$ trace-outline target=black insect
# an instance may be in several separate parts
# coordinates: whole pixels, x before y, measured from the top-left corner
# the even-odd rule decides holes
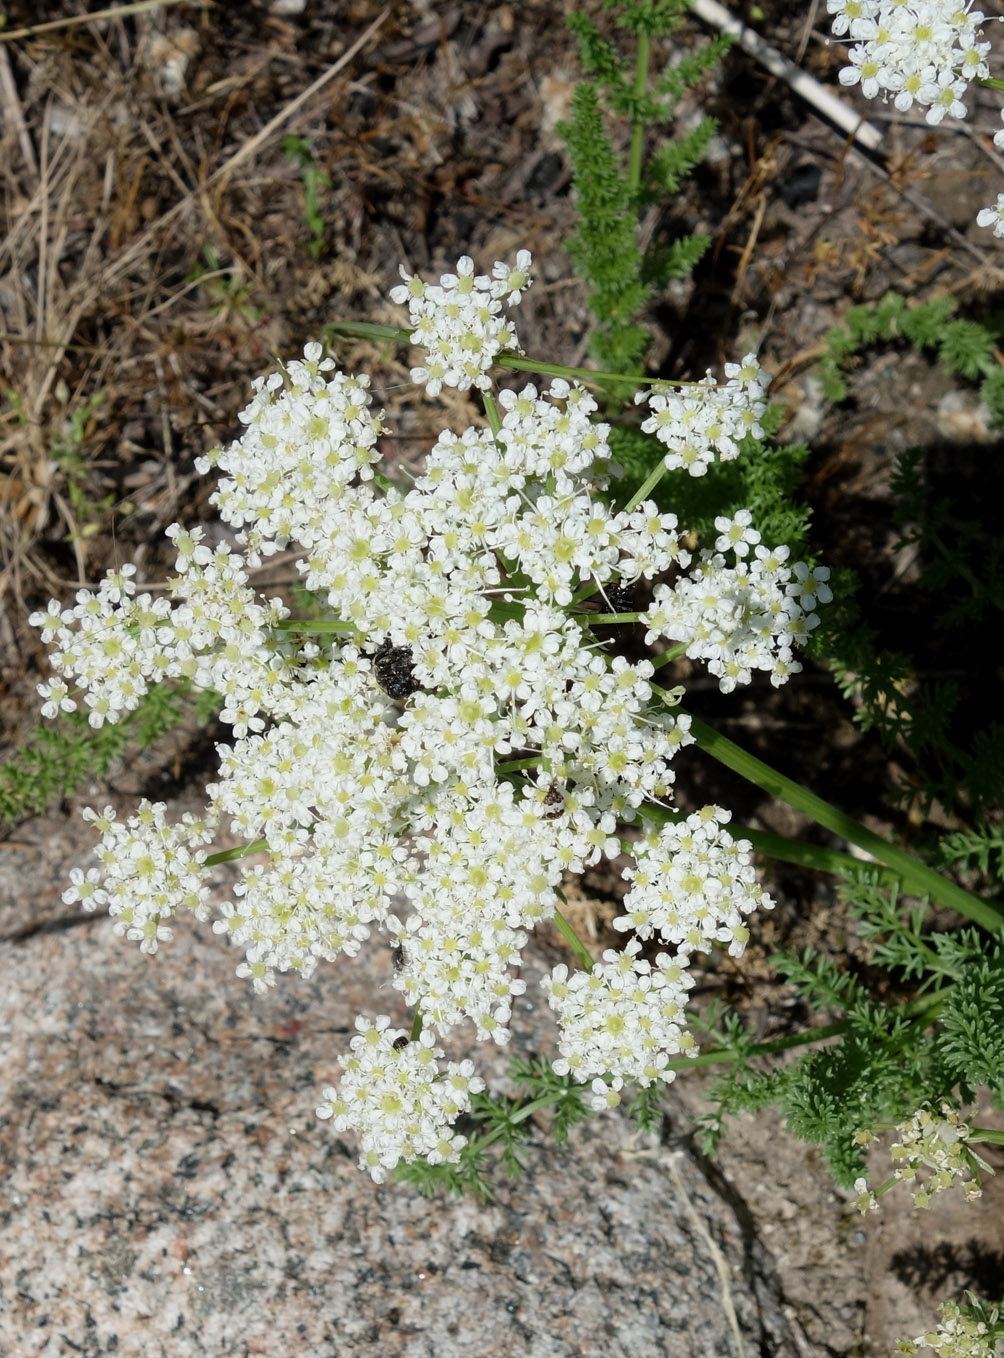
[[[565,807],[563,796],[556,782],[552,782],[543,800],[543,805],[545,809],[542,814],[544,818],[551,820],[557,819],[563,814]]]
[[[407,963],[407,957],[404,949],[401,944],[397,944],[392,947],[391,954],[392,966],[397,973],[405,970]]]
[[[605,595],[610,611],[614,613],[629,612],[633,611],[636,598],[634,584],[619,581],[618,582],[605,586]]]
[[[401,1050],[409,1044],[409,1038],[402,1034],[395,1039],[392,1045],[394,1050]]]
[[[386,637],[373,656],[374,672],[378,683],[385,693],[392,698],[401,700],[422,687],[414,678],[414,657],[410,647],[393,646]]]

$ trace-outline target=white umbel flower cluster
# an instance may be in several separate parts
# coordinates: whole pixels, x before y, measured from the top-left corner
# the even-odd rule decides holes
[[[916,1183],[914,1206],[927,1208],[934,1194],[950,1189],[958,1180],[968,1201],[975,1200],[982,1195],[981,1181],[975,1171],[976,1162],[973,1153],[967,1145],[971,1122],[944,1102],[939,1110],[925,1107],[918,1110],[913,1116],[897,1126],[898,1140],[890,1146],[890,1155],[896,1165],[894,1178]],[[923,1182],[919,1177],[922,1173],[926,1176]]]
[[[788,564],[789,551],[784,547],[769,549],[760,544],[760,535],[751,527],[748,511],[741,511],[734,519],[720,518],[715,521],[720,534],[714,552],[703,550],[696,566],[672,585],[658,584],[653,592],[653,603],[640,619],[647,626],[646,645],[661,637],[686,645],[686,655],[706,662],[723,693],[750,682],[754,671],[765,671],[777,687],[802,668],[794,656],[794,647],[804,645],[820,619],[813,611],[817,603],[831,600],[826,567],[809,568],[803,563]],[[737,559],[731,566],[723,552],[728,551]]]
[[[653,688],[654,664],[610,653],[592,631],[587,595],[670,574],[675,585],[656,584],[649,637],[672,636],[741,683],[756,667],[793,670],[790,647],[809,632],[821,580],[763,547],[747,513],[718,523],[717,556],[703,553],[689,594],[684,530],[652,501],[617,511],[601,493],[611,482],[609,432],[584,388],[566,381],[499,394],[501,428],[442,433],[412,486],[399,489],[374,474],[383,417],[372,411],[367,379],[341,374],[315,343],[279,373],[256,382],[237,442],[198,463],[221,474],[214,501],[226,539],[211,547],[202,529],[169,528],[178,559],[170,596],[137,593],[131,566],[111,574],[97,591],[32,616],[53,649],[54,678],[40,689],[46,716],[70,709],[81,692],[95,726],[132,710],[150,683],[174,679],[221,693],[232,740],[221,746],[206,816],[168,825],[163,807],[146,805],[122,825],[108,812],[96,817],[99,869],[75,873],[67,899],[107,906],[119,930],[154,952],[180,909],[204,919],[210,872],[204,847],[218,826],[257,848],[212,926],[244,954],[237,971],[262,992],[290,969],[308,976],[319,963],[352,956],[376,934],[392,942],[396,967],[388,980],[417,1011],[421,1041],[362,1019],[329,1115],[362,1137],[364,1165],[379,1178],[400,1158],[454,1159],[461,1143],[448,1129],[479,1084],[465,1065],[437,1075],[438,1041],[468,1020],[482,1040],[506,1043],[515,999],[524,993],[520,958],[535,924],[553,917],[563,877],[623,852],[620,825],[666,814],[676,752],[691,742],[690,721]],[[561,1068],[600,1085],[592,1095],[610,1107],[625,1080],[669,1080],[671,1059],[694,1048],[683,1026],[690,953],[722,944],[741,952],[748,910],[769,903],[754,881],[747,845],[731,840],[717,809],[642,837],[625,907],[635,935],[593,973],[551,978],[548,992],[562,1022]],[[453,355],[439,380],[477,385],[499,344],[515,345],[496,315],[528,286],[528,255],[479,279],[467,260],[436,289],[408,280],[414,318],[449,331],[473,366]],[[682,419],[720,456],[733,456],[742,433],[755,427],[764,382],[750,359],[728,370],[724,389],[701,386]],[[301,622],[255,592],[249,572],[278,550],[291,550],[304,585],[319,597],[319,617]],[[657,935],[677,952],[641,959],[641,939]],[[723,550],[741,562],[723,574]]]
[[[323,1103],[315,1109],[319,1118],[331,1119],[335,1132],[361,1128],[361,1166],[380,1184],[400,1160],[426,1159],[430,1164],[456,1163],[467,1139],[451,1130],[455,1119],[469,1108],[471,1096],[484,1089],[484,1081],[475,1075],[472,1061],[449,1062],[442,1072],[439,1063],[444,1054],[429,1031],[412,1041],[403,1030],[390,1028],[390,1019],[383,1015],[370,1022],[362,1017],[356,1020],[357,1035],[351,1039],[349,1054],[339,1057],[344,1073],[338,1088],[329,1085],[322,1090]]]
[[[246,562],[225,544],[213,551],[201,544],[203,529],[185,531],[173,524],[166,533],[178,546],[177,606],[164,596],[137,595],[131,563],[108,575],[95,593],[81,590],[73,608],[61,609],[56,601],[28,619],[53,649],[49,659],[61,677],[39,687],[45,717],[75,710],[77,702],[65,680],[73,678],[87,708],[89,724],[96,729],[135,708],[152,683],[178,678],[221,693],[226,701],[224,717],[239,734],[265,727],[260,711],[274,701],[286,678],[281,663],[269,653],[265,639],[288,610],[279,600],[258,603],[246,577]]]
[[[454,274],[443,274],[438,286],[426,284],[421,278],[399,268],[404,282],[391,290],[390,299],[399,304],[407,303],[412,326],[411,343],[426,350],[426,362],[410,370],[412,380],[425,386],[429,396],[437,396],[444,385],[462,391],[474,387],[487,390],[491,383],[487,374],[500,350],[518,348],[513,324],[501,315],[503,306],[515,307],[530,284],[531,252],[523,250],[518,253],[514,266],[496,262],[491,276],[475,275],[473,261],[466,255],[459,260]]]
[[[739,455],[739,441],[748,436],[763,438],[759,420],[767,408],[762,399],[770,379],[762,370],[754,354],[747,354],[741,364],[725,364],[726,382],[717,385],[711,372],[700,382],[682,387],[661,383],[649,390],[636,392],[635,403],[646,402],[653,414],[641,424],[642,432],[653,433],[666,447],[665,464],[668,470],[685,469],[691,476],[703,476],[713,461],[731,461]]]
[[[928,1208],[934,1195],[960,1185],[968,1202],[982,1197],[981,1170],[993,1175],[993,1168],[976,1153],[969,1143],[972,1132],[973,1115],[965,1116],[943,1100],[938,1110],[926,1104],[895,1128],[898,1138],[888,1150],[895,1165],[893,1176],[873,1192],[863,1178],[855,1182],[858,1211],[864,1212],[877,1210],[879,1197],[901,1180],[912,1185],[914,1206],[923,1209]],[[880,1132],[865,1126],[854,1135],[854,1144],[863,1147],[879,1140]]]
[[[998,1340],[1001,1336],[1001,1326],[996,1326],[993,1333],[984,1320],[968,1313],[956,1302],[949,1300],[940,1304],[941,1322],[935,1329],[918,1336],[912,1340],[900,1340],[893,1351],[900,1355],[913,1355],[923,1349],[930,1349],[941,1358],[999,1358]]]
[[[621,953],[609,949],[591,972],[569,971],[565,964],[557,965],[543,983],[550,1005],[560,1019],[559,1059],[553,1063],[556,1072],[583,1082],[608,1075],[647,1087],[658,1081],[669,1084],[676,1076],[669,1064],[674,1054],[697,1054],[694,1039],[684,1026],[687,991],[693,985],[686,954],[675,957],[659,952],[654,965],[640,957],[641,942],[632,938]],[[606,1094],[594,1085],[595,1108],[610,1104]]]
[[[896,109],[905,113],[916,103],[925,109],[926,121],[935,125],[948,116],[963,118],[967,114],[962,99],[971,80],[990,75],[985,58],[991,44],[980,40],[984,13],[969,8],[968,1],[953,5],[940,0],[826,0],[835,36],[847,36],[854,43],[849,52],[849,65],[841,70],[839,78],[843,85],[859,84],[865,97],[892,97]]]
[[[915,104],[924,110],[927,123],[939,125],[946,117],[964,119],[968,112],[963,100],[972,81],[987,79],[991,73],[986,58],[992,44],[983,38],[984,13],[971,7],[972,0],[947,3],[943,0],[826,0],[834,35],[849,44],[848,63],[838,75],[844,86],[859,86],[864,97],[891,100],[898,111],[907,113]],[[995,236],[1004,237],[1004,192],[994,204],[980,210],[976,220],[979,227],[993,227]],[[993,138],[998,149],[1004,148],[1004,130]]]
[[[80,903],[87,912],[104,907],[113,919],[116,933],[138,943],[142,952],[155,955],[160,943],[170,941],[174,933],[165,921],[185,909],[204,921],[208,916],[209,888],[204,878],[205,845],[211,843],[216,822],[186,813],[179,822],[169,824],[164,803],[153,804],[144,799],[135,814],[124,823],[117,821],[114,809],[108,806],[100,814],[87,807],[82,815],[102,834],[97,856],[103,869],[71,870],[71,885],[61,896],[65,904]]]
[[[679,823],[671,823],[648,833],[634,849],[635,864],[625,869],[623,876],[633,883],[623,902],[626,913],[614,920],[614,928],[622,932],[630,931],[643,941],[657,934],[664,943],[675,945],[679,956],[698,949],[708,951],[714,943],[725,943],[731,956],[741,957],[750,933],[743,918],[757,908],[772,909],[774,902],[756,880],[750,841],[736,840],[723,828],[731,813],[717,806],[706,806]]]

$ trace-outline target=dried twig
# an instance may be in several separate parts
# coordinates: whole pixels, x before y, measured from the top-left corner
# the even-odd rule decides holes
[[[709,25],[733,36],[745,50],[779,78],[784,80],[820,113],[848,134],[851,142],[856,141],[873,153],[878,153],[882,142],[882,132],[863,119],[812,77],[803,72],[741,21],[730,15],[717,0],[693,0],[694,12]],[[939,226],[953,242],[982,263],[984,267],[990,267],[988,256],[948,221],[924,196],[909,188],[895,185],[882,157],[865,156],[852,144],[846,149],[864,166],[891,185],[909,205]]]
[[[32,177],[37,177],[38,167],[33,145],[24,118],[20,100],[17,91],[6,50],[0,46],[0,99],[16,132],[26,168]]]
[[[99,283],[99,288],[106,288],[110,282],[130,267],[137,257],[141,255],[158,232],[191,204],[199,192],[232,175],[240,165],[253,156],[267,139],[347,65],[381,28],[390,14],[390,8],[386,7],[377,18],[353,44],[309,86],[297,96],[236,151],[225,164],[217,168],[207,179],[201,189],[188,192],[155,220],[105,272]]]
[[[97,20],[127,17],[182,3],[190,3],[192,0],[133,0],[133,2],[93,12],[58,19],[7,31],[0,31],[0,44],[24,37],[29,37],[51,31],[93,22]],[[203,7],[209,7],[209,0],[202,0]]]
[[[741,20],[730,15],[717,0],[694,0],[693,10],[705,23],[735,38],[739,45],[774,75],[783,80],[822,115],[870,151],[876,151],[882,143],[882,133],[823,86],[765,41]]]

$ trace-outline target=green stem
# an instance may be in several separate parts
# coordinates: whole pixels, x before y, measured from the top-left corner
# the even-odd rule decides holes
[[[493,437],[497,438],[502,426],[502,420],[495,399],[490,391],[484,390],[481,394],[486,415]]]
[[[558,931],[587,971],[592,971],[594,964],[593,959],[561,912],[555,909],[553,921]],[[560,890],[556,893],[564,904],[568,905],[564,895]]]
[[[523,371],[562,378],[574,378],[587,384],[602,385],[608,382],[621,382],[635,387],[650,386],[652,379],[639,374],[616,373],[598,370],[572,367],[547,362],[508,351],[502,351],[495,359],[496,366],[515,371]],[[678,385],[697,385],[692,383],[682,383]]]
[[[861,860],[838,851],[804,841],[792,839],[730,822],[725,827],[734,838],[748,840],[757,854],[770,859],[794,864],[838,875],[859,871],[864,865]],[[643,816],[660,824],[676,823],[685,818],[683,814],[650,802],[645,802],[638,809]],[[899,882],[899,875],[891,869],[878,867],[877,872],[882,885],[892,885]],[[635,847],[628,841],[623,841],[625,853],[634,853]]]
[[[416,1007],[415,1013],[413,1019],[410,1036],[410,1041],[413,1042],[417,1041],[421,1035],[423,1028],[422,1012],[420,1007]]]
[[[578,616],[581,620],[585,620],[588,626],[603,625],[617,625],[637,623],[642,616],[640,612],[598,614],[585,612]]]
[[[649,387],[653,385],[652,377],[637,373],[631,374],[576,367],[548,362],[504,349],[495,357],[494,366],[504,369],[577,380],[587,384],[602,386],[610,382],[618,382],[634,387]],[[366,322],[333,321],[327,324],[324,329],[332,334],[406,344],[412,343],[412,332],[407,329]],[[659,389],[700,387],[704,384],[696,380],[674,378],[658,382]]]
[[[645,96],[648,78],[650,55],[650,33],[641,29],[637,34],[636,63],[634,85],[632,95],[635,106],[632,117],[631,134],[628,162],[628,187],[632,200],[637,197],[641,182],[643,143],[646,123],[640,106]]]
[[[524,769],[541,767],[543,755],[537,755],[530,757],[519,759],[496,765],[495,769],[496,773],[503,774],[515,773]]]
[[[496,356],[494,366],[504,369],[577,380],[587,384],[602,386],[610,382],[619,382],[634,387],[652,386],[652,378],[639,373],[629,374],[582,368],[547,362],[511,351],[503,350]],[[412,332],[407,329],[366,322],[335,321],[327,324],[325,330],[333,335],[364,338],[404,344],[412,342]],[[693,380],[674,379],[661,385],[681,388],[698,387],[703,384]]]
[[[985,1128],[973,1127],[966,1139],[967,1144],[983,1142],[993,1144],[1004,1145],[1004,1131],[994,1130]]]
[[[325,326],[325,330],[332,334],[402,343],[411,343],[411,331],[405,328],[396,328],[374,323],[360,322],[334,321]]]
[[[510,351],[502,351],[495,359],[496,366],[518,371],[532,372],[558,377],[575,378],[594,383],[617,381],[636,386],[643,386],[650,380],[636,374],[611,373],[544,362]],[[407,329],[366,322],[334,321],[325,327],[331,334],[386,341],[394,343],[412,343],[412,332]]]
[[[907,890],[958,912],[992,933],[999,933],[1004,922],[1004,906],[995,901],[984,901],[946,879],[898,847],[890,843],[832,805],[742,749],[696,717],[691,717],[690,732],[702,750],[765,791],[811,817],[814,821],[867,852],[898,875]]]
[[[255,853],[267,851],[268,845],[266,838],[262,838],[242,846],[209,855],[204,861],[206,866],[212,866],[236,860]]]
[[[305,619],[290,618],[280,620],[275,623],[275,630],[299,632],[334,633],[355,634],[359,630],[354,623],[338,619]]]
[[[663,653],[651,661],[653,668],[657,669],[675,660],[686,652],[687,643],[681,642],[670,647]]]
[[[650,493],[662,478],[667,470],[664,457],[660,459],[656,466],[636,492],[624,507],[624,512],[629,513],[647,498]]]
[[[549,1093],[531,1100],[517,1108],[510,1114],[509,1121],[511,1125],[516,1125],[527,1120],[536,1112],[546,1109],[556,1100],[557,1094]],[[492,1131],[477,1137],[477,1149],[487,1148],[503,1137],[505,1128],[497,1125]]]
[[[743,1051],[732,1048],[714,1049],[694,1057],[681,1056],[673,1058],[669,1063],[670,1068],[678,1070],[717,1064],[731,1064],[761,1056],[771,1055],[839,1036],[851,1026],[851,1020],[843,1019],[821,1027],[766,1041]],[[891,1007],[906,1018],[927,1017],[931,1022],[953,987],[948,986],[909,1002]]]

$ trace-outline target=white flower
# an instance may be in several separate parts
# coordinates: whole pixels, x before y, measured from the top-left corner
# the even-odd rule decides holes
[[[638,957],[642,945],[633,938],[621,954],[609,949],[591,972],[576,971],[569,975],[566,967],[558,966],[542,984],[558,1017],[560,1058],[553,1063],[556,1073],[584,1082],[595,1077],[614,1076],[612,1088],[615,1093],[626,1079],[646,1087],[658,1081],[669,1084],[676,1076],[669,1059],[681,1053],[695,1055],[697,1047],[683,1026],[687,992],[694,982],[686,969],[688,958],[659,953],[654,966]],[[609,1090],[601,1096],[610,1105]],[[593,1082],[594,1095],[601,1093]]]
[[[914,1204],[922,1208],[928,1207],[932,1196],[953,1186],[958,1179],[968,1201],[980,1198],[982,1190],[977,1167],[989,1168],[966,1146],[973,1118],[967,1119],[943,1101],[938,1111],[926,1106],[919,1109],[913,1116],[897,1126],[898,1139],[890,1148],[890,1155],[897,1166],[894,1177],[915,1183]],[[928,1171],[927,1178],[922,1181],[918,1176],[921,1171]]]
[[[467,1139],[451,1131],[453,1122],[469,1108],[471,1096],[485,1088],[470,1061],[448,1063],[441,1073],[439,1062],[444,1056],[431,1034],[424,1031],[417,1040],[410,1040],[404,1030],[391,1028],[389,1017],[381,1015],[371,1022],[361,1017],[356,1020],[357,1035],[350,1041],[350,1051],[338,1058],[344,1072],[339,1088],[325,1087],[316,1114],[323,1119],[330,1119],[336,1133],[352,1129],[361,1140],[360,1167],[368,1170],[375,1182],[382,1183],[398,1162],[425,1158],[430,1164],[457,1163]]]
[[[869,98],[875,97],[882,87],[883,64],[876,56],[873,48],[865,44],[858,44],[850,50],[848,55],[851,65],[840,69],[839,78],[841,84],[850,85],[860,82],[862,93]]]
[[[742,918],[757,908],[772,909],[774,903],[757,881],[748,840],[735,840],[723,827],[730,814],[717,806],[707,806],[679,823],[670,823],[641,840],[634,867],[625,868],[623,876],[633,884],[621,903],[626,913],[613,921],[617,931],[631,931],[643,941],[657,934],[662,941],[676,946],[678,957],[696,949],[709,951],[715,943],[727,944],[730,955],[741,956],[750,933]]]
[[[895,1352],[903,1354],[914,1354],[920,1348],[931,1349],[942,1358],[998,1358],[999,1351],[995,1333],[989,1331],[986,1322],[969,1313],[956,1302],[947,1301],[940,1304],[942,1320],[936,1329],[916,1337],[913,1341],[899,1340]]]
[[[206,846],[218,828],[253,848],[212,929],[237,948],[236,972],[258,992],[375,944],[395,949],[387,980],[421,1016],[423,1037],[410,1041],[385,1018],[359,1021],[339,1089],[327,1088],[318,1113],[359,1134],[363,1166],[379,1181],[401,1160],[455,1161],[463,1144],[451,1128],[481,1085],[468,1062],[442,1067],[436,1041],[468,1020],[479,1039],[505,1044],[524,982],[521,958],[535,924],[553,917],[564,876],[622,854],[621,826],[672,794],[675,754],[693,741],[689,721],[653,693],[654,663],[610,653],[594,633],[595,605],[615,583],[655,580],[648,639],[681,640],[730,686],[762,668],[781,683],[828,593],[824,576],[763,545],[746,509],[716,520],[715,548],[692,562],[678,518],[649,500],[625,511],[609,504],[610,432],[585,388],[562,380],[498,394],[502,428],[442,432],[410,488],[400,490],[376,474],[383,418],[371,409],[368,378],[339,373],[317,342],[298,359],[254,383],[240,439],[198,461],[220,477],[213,499],[224,528],[170,526],[177,570],[164,594],[139,593],[131,566],[31,617],[52,652],[53,677],[38,689],[46,717],[72,709],[79,691],[95,727],[134,709],[151,684],[174,682],[219,693],[230,742],[220,744],[206,815],[169,820],[164,805],[144,802],[124,820],[94,811],[97,867],[73,870],[64,901],[107,910],[115,929],[151,953],[169,939],[177,915],[208,916]],[[738,957],[747,941],[746,914],[770,903],[755,881],[747,844],[730,838],[719,807],[639,837],[620,929],[635,935],[590,973],[556,969],[546,988],[563,1026],[557,1067],[591,1083],[593,1104],[614,1107],[626,1082],[670,1081],[677,1056],[695,1050],[684,1023],[690,953],[722,944]],[[415,342],[426,344],[429,385],[485,386],[493,357],[516,337],[503,313],[529,286],[529,254],[480,275],[468,256],[434,286],[406,274],[393,295],[411,308]],[[675,464],[702,471],[710,460],[735,458],[745,434],[759,435],[767,377],[749,354],[723,378],[652,394],[648,420]],[[253,570],[278,551],[288,551],[313,602],[307,629],[256,587]],[[676,950],[641,959],[640,939],[653,936]]]
[[[750,681],[755,670],[766,671],[776,687],[802,668],[793,656],[795,646],[804,645],[819,620],[813,610],[817,601],[829,602],[828,569],[819,567],[810,572],[804,563],[787,564],[788,548],[769,550],[761,544],[747,511],[739,511],[733,521],[723,517],[715,522],[720,533],[715,552],[702,551],[697,567],[672,585],[658,584],[653,592],[653,603],[640,619],[647,625],[646,645],[661,637],[686,645],[687,656],[705,661],[724,693]],[[731,550],[738,559],[734,566],[728,566],[723,550]],[[753,547],[753,560],[742,560]]]
[[[963,119],[967,112],[962,100],[969,82],[989,76],[986,56],[991,44],[981,41],[980,26],[985,19],[981,11],[970,9],[967,2],[953,10],[938,0],[826,0],[835,36],[850,34],[857,42],[848,52],[849,65],[840,70],[839,81],[846,86],[859,83],[866,98],[895,96],[896,109],[907,112],[915,101],[926,108],[927,122],[937,125],[946,115]]]
[[[425,386],[429,396],[437,396],[445,385],[462,391],[474,387],[487,390],[490,385],[488,372],[500,350],[519,348],[513,323],[501,316],[502,306],[516,306],[530,283],[531,253],[521,249],[513,266],[496,261],[491,277],[474,275],[472,259],[465,256],[458,261],[455,273],[442,275],[438,286],[424,284],[400,270],[405,282],[390,291],[391,300],[409,305],[413,344],[427,351],[425,362],[411,370],[412,380]]]
[[[691,476],[703,476],[713,460],[730,461],[739,455],[738,441],[747,436],[763,437],[759,420],[767,408],[761,398],[770,380],[760,367],[755,355],[747,354],[741,364],[726,365],[726,383],[717,386],[710,371],[702,381],[676,391],[667,383],[657,384],[652,391],[638,391],[635,397],[636,404],[646,400],[653,414],[641,425],[643,432],[653,433],[669,448],[664,462],[669,470],[686,469]]]
[[[83,814],[101,831],[101,841],[95,852],[102,866],[100,889],[95,871],[71,871],[71,886],[63,895],[64,902],[80,901],[88,910],[104,904],[115,922],[115,932],[139,943],[142,952],[155,953],[160,943],[173,937],[166,920],[185,909],[204,919],[209,888],[204,867],[205,851],[201,846],[211,841],[213,823],[186,813],[177,823],[167,823],[165,804],[144,801],[126,823],[119,822],[109,807],[101,817],[86,808]]]
[[[995,236],[1004,238],[1004,192],[998,195],[996,204],[980,210],[977,217],[977,224],[981,227],[993,226]]]

